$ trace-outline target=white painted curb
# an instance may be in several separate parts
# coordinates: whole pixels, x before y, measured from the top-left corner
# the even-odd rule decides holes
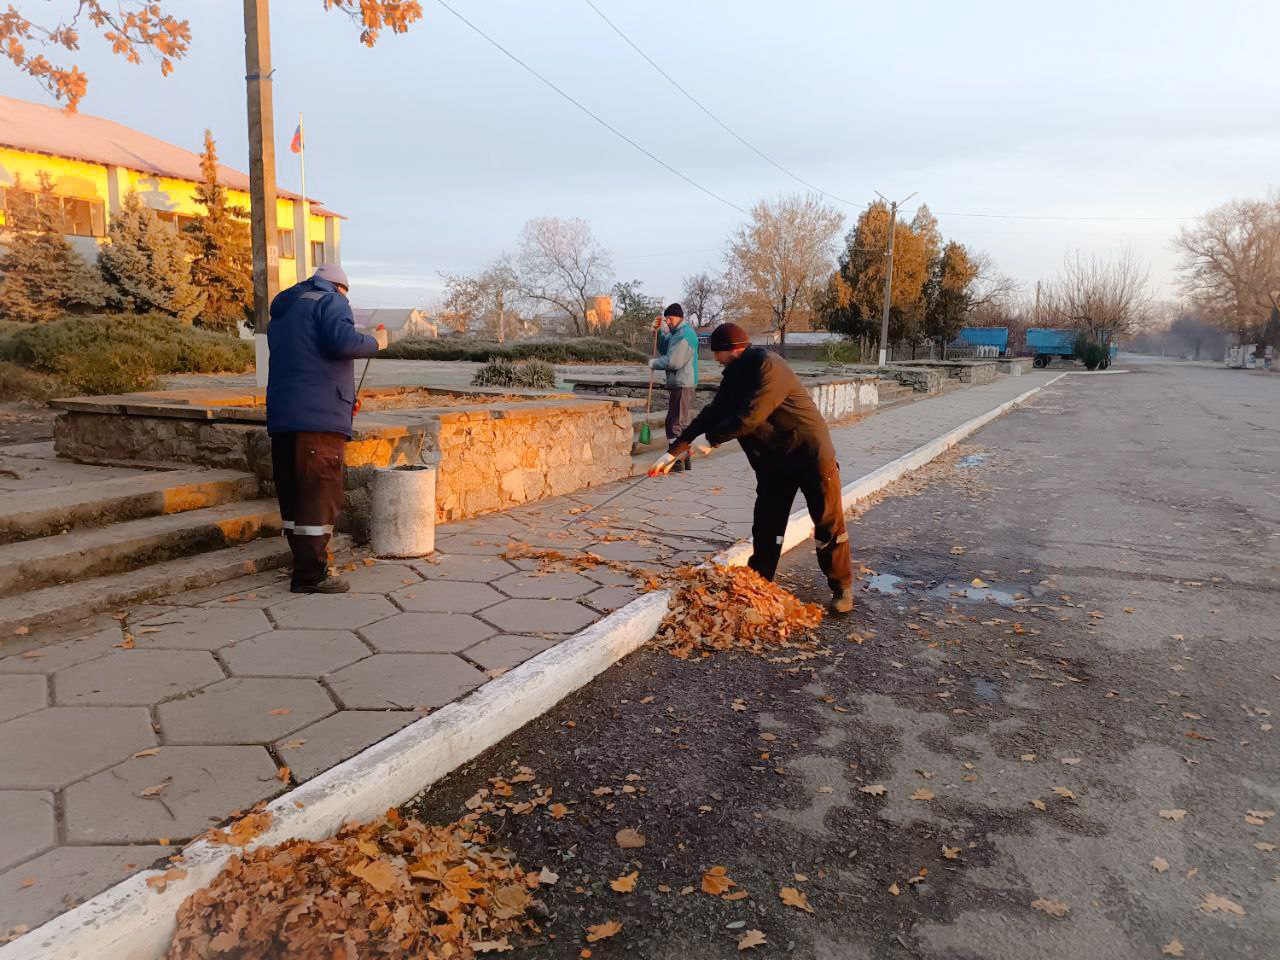
[[[269,806],[273,825],[253,844],[277,844],[289,839],[323,839],[347,821],[371,819],[400,804],[555,706],[558,702],[655,636],[672,595],[663,589],[642,596],[561,643],[486,684],[465,699],[450,704],[276,799]],[[135,875],[0,949],[0,960],[157,960],[168,950],[181,901],[214,879],[235,849],[198,840],[182,850],[186,878],[170,882],[162,894],[146,887],[146,879],[158,873],[150,870]],[[920,466],[1066,374],[1061,374],[842,488],[845,509]],[[806,510],[790,516],[783,549],[787,551],[809,538],[814,528]],[[751,543],[741,542],[715,556],[714,561],[731,567],[746,564]]]

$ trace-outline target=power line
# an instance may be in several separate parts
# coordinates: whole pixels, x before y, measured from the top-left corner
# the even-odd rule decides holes
[[[822,195],[852,207],[863,208],[866,204],[852,202],[835,195],[811,183],[777,162],[735,131],[686,89],[640,48],[615,24],[608,18],[592,0],[584,0],[607,25],[627,44],[685,97],[723,129],[750,150],[780,171],[808,188]]]
[[[1048,215],[1016,215],[931,211],[936,216],[1017,220],[1056,221],[1146,222],[1180,222],[1200,219],[1199,216],[1188,217],[1112,216],[1070,216]]]
[[[694,180],[654,154],[599,116],[514,54],[443,0],[436,0],[440,5],[510,59],[616,136],[650,159],[687,183],[716,200],[747,216],[750,212]]]

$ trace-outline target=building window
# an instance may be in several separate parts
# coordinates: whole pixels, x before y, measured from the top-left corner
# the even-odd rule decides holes
[[[278,238],[279,254],[281,258],[290,259],[296,259],[295,242],[295,234],[293,229],[280,229],[278,232]]]
[[[198,218],[193,216],[177,214],[170,211],[155,211],[157,217],[174,234],[185,234],[188,227]]]
[[[50,201],[53,214],[61,223],[63,233],[67,235],[93,237],[106,236],[105,207],[102,202],[79,198],[53,196]],[[33,210],[38,199],[43,197],[41,192],[8,187],[0,189],[0,209],[4,210],[8,223],[10,211]]]
[[[312,265],[318,267],[326,262],[326,250],[324,241],[311,241],[310,247],[311,253]]]

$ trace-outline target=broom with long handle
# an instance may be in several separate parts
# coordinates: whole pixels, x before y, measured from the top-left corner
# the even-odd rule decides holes
[[[651,441],[651,432],[648,417],[650,412],[656,371],[650,366],[648,389],[645,410],[645,419],[642,423],[640,434],[640,445],[647,446]],[[659,327],[655,324],[653,338],[652,355],[656,358],[658,349]]]

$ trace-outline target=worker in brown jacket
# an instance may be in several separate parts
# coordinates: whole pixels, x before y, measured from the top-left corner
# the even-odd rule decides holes
[[[773,580],[780,559],[787,523],[797,491],[803,494],[813,521],[818,562],[834,594],[829,609],[840,614],[852,610],[852,570],[836,453],[825,420],[790,366],[772,351],[752,346],[745,330],[729,322],[714,329],[709,344],[724,372],[717,392],[649,471],[651,475],[667,473],[702,434],[713,447],[737,438],[757,477],[757,490],[752,529],[753,552],[748,565],[766,579]]]

